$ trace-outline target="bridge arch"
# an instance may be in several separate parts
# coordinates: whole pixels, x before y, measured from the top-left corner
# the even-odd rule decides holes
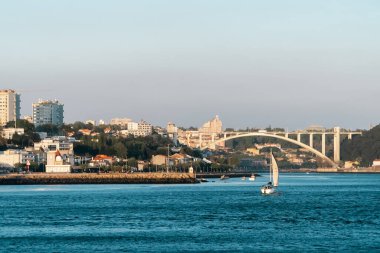
[[[212,145],[214,145],[218,143],[239,138],[250,137],[257,137],[255,136],[261,137],[265,137],[274,138],[286,141],[294,144],[306,149],[321,158],[335,168],[336,167],[338,167],[338,165],[325,155],[320,152],[317,150],[303,143],[293,139],[279,135],[267,133],[254,132],[252,133],[241,134],[231,136],[217,140],[208,144],[206,147],[202,147],[201,150],[207,149],[208,148]]]

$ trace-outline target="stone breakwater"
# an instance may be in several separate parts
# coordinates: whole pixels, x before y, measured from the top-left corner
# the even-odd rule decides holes
[[[193,174],[181,173],[140,173],[126,174],[122,173],[92,174],[78,174],[55,174],[37,173],[35,174],[9,174],[0,176],[0,185],[35,185],[40,184],[44,185],[67,184],[190,184],[197,183],[197,181]]]

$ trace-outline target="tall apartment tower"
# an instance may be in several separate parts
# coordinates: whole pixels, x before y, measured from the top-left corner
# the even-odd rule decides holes
[[[41,100],[37,103],[33,103],[33,122],[36,126],[45,125],[43,124],[62,125],[63,123],[63,118],[64,120],[63,111],[64,113],[63,107],[64,105],[59,103],[57,100],[49,100],[45,101]]]
[[[21,101],[20,98],[20,94],[18,94],[13,90],[8,89],[6,90],[0,90],[0,125],[3,126],[7,124],[7,122],[12,121],[16,121],[14,120],[20,119],[20,109],[21,109],[20,105]]]

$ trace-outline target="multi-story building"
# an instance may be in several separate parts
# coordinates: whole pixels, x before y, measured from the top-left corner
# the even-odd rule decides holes
[[[153,130],[153,126],[150,124],[142,120],[138,123],[134,122],[129,122],[127,125],[127,130],[122,131],[118,132],[125,136],[130,134],[136,136],[147,136],[152,134]]]
[[[127,125],[127,129],[130,131],[137,131],[139,126],[140,125],[136,122],[129,122]]]
[[[167,130],[168,137],[172,139],[175,145],[176,143],[177,145],[178,137],[178,128],[174,123],[170,122],[167,125],[166,132]]]
[[[8,90],[0,90],[0,125],[2,126],[6,125],[9,121],[15,121],[20,118],[20,94],[18,94],[13,90]]]
[[[64,113],[63,107],[64,105],[59,103],[57,100],[51,101],[53,100],[49,100],[45,101],[41,100],[37,103],[33,103],[33,122],[36,126],[45,125],[43,124],[62,125],[63,123],[63,118],[64,120],[63,111]]]
[[[215,118],[209,121],[204,124],[203,125],[199,130],[200,133],[205,134],[220,134],[223,132],[222,125],[222,121],[220,120],[218,115],[216,115]]]
[[[141,120],[138,124],[138,135],[141,136],[147,136],[152,134],[152,132],[153,126],[145,121]]]
[[[128,123],[132,122],[132,119],[126,118],[113,118],[115,119],[111,119],[110,125],[117,125],[123,127],[127,127]]]

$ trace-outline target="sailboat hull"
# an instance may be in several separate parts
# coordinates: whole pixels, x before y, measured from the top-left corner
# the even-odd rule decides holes
[[[261,189],[261,193],[265,195],[267,195],[275,193],[275,188],[271,188],[263,187]]]

